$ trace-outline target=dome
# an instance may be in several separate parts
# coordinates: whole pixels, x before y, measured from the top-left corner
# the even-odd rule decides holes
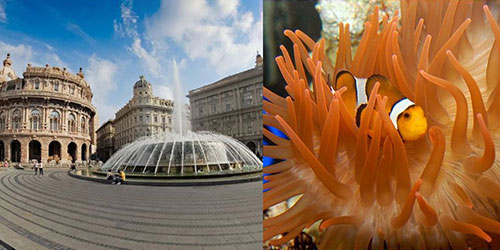
[[[145,137],[126,145],[112,156],[102,167],[103,172],[110,169],[114,171],[123,170],[130,173],[156,174],[162,174],[172,176],[184,176],[206,174],[223,174],[240,173],[258,171],[262,169],[262,162],[244,145],[238,141],[230,137],[223,135],[210,132],[193,132],[189,131],[182,135],[174,133]]]
[[[141,74],[139,81],[137,81],[134,85],[134,89],[141,88],[152,88],[152,85],[147,81],[146,80],[144,76],[142,75]]]

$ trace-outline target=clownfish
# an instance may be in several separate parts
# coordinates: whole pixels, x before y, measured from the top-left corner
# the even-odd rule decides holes
[[[381,96],[387,96],[387,100],[386,109],[393,124],[398,131],[401,137],[405,141],[414,141],[422,137],[427,132],[427,121],[423,109],[407,98],[391,84],[388,78],[381,75],[374,74],[368,78],[357,78],[348,71],[340,71],[336,76],[335,85],[332,91],[337,90],[345,86],[347,89],[342,95],[345,104],[351,114],[355,118],[357,126],[359,127],[363,112],[367,105],[368,100],[372,90],[376,82],[381,83],[378,92]]]

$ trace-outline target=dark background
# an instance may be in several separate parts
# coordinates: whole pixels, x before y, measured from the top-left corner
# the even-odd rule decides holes
[[[283,32],[286,28],[294,31],[298,29],[302,30],[314,40],[318,40],[321,35],[321,21],[318,13],[315,8],[317,1],[302,1],[296,0],[292,1],[280,0],[275,1],[271,0],[264,0],[263,4],[264,18],[264,86],[281,96],[287,96],[284,88],[285,82],[280,73],[275,61],[275,57],[281,55],[281,51],[278,47],[283,44],[287,49],[293,59],[293,45],[288,38],[284,36]]]

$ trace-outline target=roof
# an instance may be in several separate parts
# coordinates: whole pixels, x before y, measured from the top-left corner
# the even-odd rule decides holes
[[[228,85],[235,82],[239,82],[249,78],[251,78],[263,73],[263,67],[255,67],[257,68],[252,68],[245,71],[234,74],[221,79],[213,83],[196,89],[190,90],[188,95],[186,96],[188,97],[197,95],[198,93],[202,93],[206,91]]]

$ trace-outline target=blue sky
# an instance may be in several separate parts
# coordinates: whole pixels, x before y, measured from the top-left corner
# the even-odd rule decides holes
[[[0,60],[4,60],[5,54],[10,52],[15,72],[21,76],[28,62],[37,67],[47,65],[65,67],[71,72],[76,73],[82,66],[87,81],[91,86],[94,94],[93,103],[97,108],[100,124],[114,117],[115,112],[125,104],[132,96],[132,87],[142,74],[152,83],[155,95],[172,99],[173,88],[172,77],[172,60],[177,60],[184,92],[216,81],[224,77],[253,67],[257,50],[262,53],[262,1],[256,0],[132,0],[119,1],[115,0],[99,1],[77,0],[73,1],[61,0],[42,1],[36,0],[0,0]]]

